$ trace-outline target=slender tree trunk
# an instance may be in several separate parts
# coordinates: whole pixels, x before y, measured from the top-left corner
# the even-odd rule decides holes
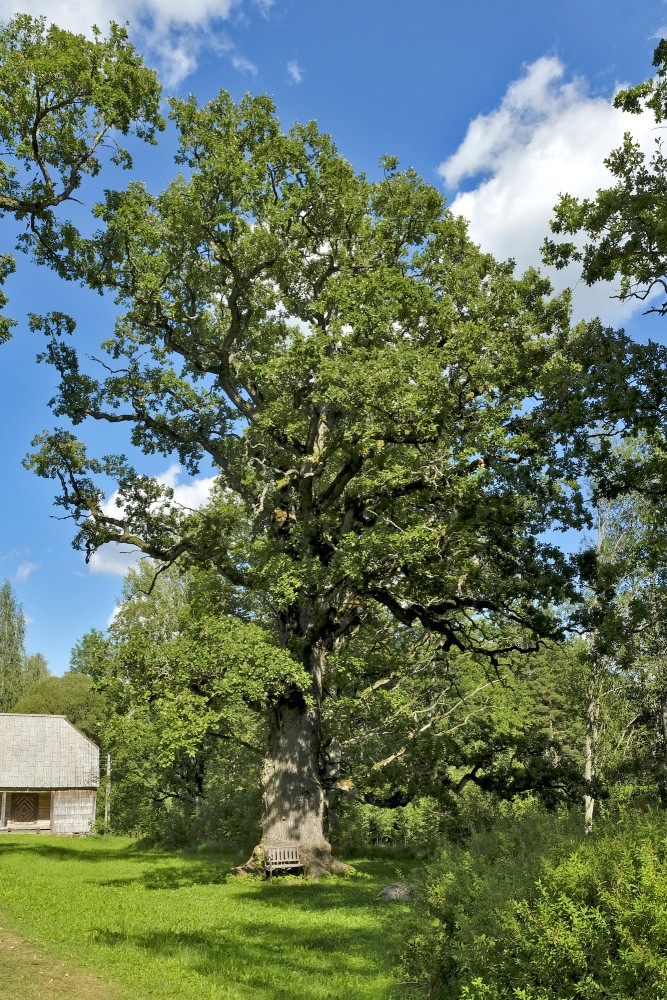
[[[288,843],[297,843],[306,874],[315,879],[324,874],[347,871],[350,867],[334,859],[324,831],[325,813],[325,795],[320,774],[321,728],[321,699],[325,652],[321,647],[316,647],[311,654],[312,700],[309,704],[299,690],[281,700],[271,709],[267,753],[262,775],[263,807],[262,840],[255,848],[249,861],[237,871],[242,874],[263,872],[264,847]]]
[[[104,828],[106,833],[108,833],[110,829],[110,805],[111,783],[111,755],[107,753],[106,772],[105,797],[104,818]]]
[[[585,835],[591,833],[593,828],[595,804],[594,785],[596,776],[597,754],[599,738],[599,721],[600,705],[597,672],[595,667],[590,678],[586,709],[585,749],[584,770],[584,829]]]
[[[663,695],[660,705],[660,731],[662,750],[662,766],[660,769],[659,791],[662,807],[667,809],[667,698]]]
[[[586,696],[584,772],[584,834],[589,835],[593,829],[595,805],[595,781],[597,774],[597,763],[599,739],[599,723],[602,688],[602,678],[606,663],[601,661],[600,655],[596,648],[597,643],[589,636],[588,641],[590,664],[590,671]],[[599,560],[603,561],[605,557],[605,539],[607,535],[609,516],[609,506],[603,507],[602,503],[598,501],[597,512],[597,533],[596,552]],[[593,597],[593,604],[597,605],[597,597]]]

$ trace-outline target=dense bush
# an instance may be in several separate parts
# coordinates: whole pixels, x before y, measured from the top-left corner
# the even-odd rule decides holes
[[[353,801],[342,809],[339,826],[330,833],[334,849],[339,851],[362,850],[366,848],[383,846],[404,847],[431,853],[442,843],[445,817],[441,806],[435,799],[425,796],[403,806],[389,809]]]
[[[421,983],[430,996],[466,1000],[585,1000],[661,1000],[667,996],[667,826],[662,817],[625,819],[604,835],[582,841],[569,820],[545,816],[526,816],[522,821],[499,825],[497,829],[473,837],[466,847],[448,849],[431,870],[425,893],[428,928],[413,936],[405,961],[408,977]]]
[[[160,770],[150,752],[150,740],[139,745],[147,750],[143,760],[126,745],[117,745],[112,773],[111,796],[111,832],[136,836],[165,847],[179,848],[204,844],[213,844],[250,850],[259,837],[261,809],[257,759],[246,750],[222,741],[201,764],[203,777],[201,794],[197,795],[187,771],[181,772],[176,768]],[[103,792],[99,797],[98,825],[103,817]]]

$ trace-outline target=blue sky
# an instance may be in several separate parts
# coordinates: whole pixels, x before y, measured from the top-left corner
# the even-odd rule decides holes
[[[45,14],[63,26],[83,33],[112,19],[128,23],[132,39],[160,74],[167,92],[208,99],[223,87],[238,98],[246,91],[270,93],[284,123],[315,118],[354,165],[373,176],[382,153],[393,153],[446,193],[451,205],[469,219],[474,240],[501,257],[514,257],[522,268],[539,260],[539,246],[548,229],[550,210],[561,190],[584,196],[606,182],[601,160],[629,128],[648,146],[655,135],[650,121],[626,117],[611,108],[611,98],[620,85],[639,82],[649,74],[656,38],[667,31],[667,4],[653,0],[562,0],[547,5],[523,0],[473,0],[456,4],[446,0],[355,0],[145,0],[49,0],[29,0],[19,9],[30,14]],[[90,567],[71,547],[72,524],[55,519],[52,487],[20,466],[34,434],[52,423],[47,404],[53,390],[51,373],[33,362],[40,345],[26,328],[25,313],[62,308],[78,318],[80,336],[96,340],[113,327],[114,304],[88,292],[59,284],[53,276],[22,261],[9,286],[10,314],[20,321],[12,341],[0,349],[0,579],[9,578],[28,618],[27,648],[44,653],[54,674],[66,670],[72,645],[91,627],[104,628],[117,600],[128,558],[115,551],[101,552]],[[618,307],[607,288],[583,289],[572,271],[564,278],[574,285],[577,315],[597,315],[644,338],[661,336],[660,321]],[[171,178],[173,138],[168,136],[158,150],[140,151],[134,172],[157,190]],[[207,481],[188,483],[175,464],[155,459],[142,467],[170,482],[192,506],[206,495]],[[5,20],[17,11],[16,5],[0,0],[0,14]],[[6,219],[3,252],[12,248],[12,225]],[[92,187],[82,194],[92,206],[97,194]]]

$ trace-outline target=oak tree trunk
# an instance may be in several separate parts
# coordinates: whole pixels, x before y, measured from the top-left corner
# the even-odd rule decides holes
[[[315,879],[327,873],[342,873],[350,867],[334,859],[324,831],[325,815],[325,794],[321,779],[321,686],[324,658],[324,652],[316,649],[312,655],[313,683],[310,703],[299,690],[282,699],[271,709],[267,753],[262,774],[263,807],[262,838],[248,862],[237,870],[240,874],[258,874],[263,872],[264,847],[290,843],[297,843],[305,874]]]

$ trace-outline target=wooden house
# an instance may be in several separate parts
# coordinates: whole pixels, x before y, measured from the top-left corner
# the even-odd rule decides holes
[[[63,716],[27,714],[0,714],[0,832],[47,832],[62,834],[85,834],[91,831],[95,818],[96,794],[99,783],[99,748]]]

